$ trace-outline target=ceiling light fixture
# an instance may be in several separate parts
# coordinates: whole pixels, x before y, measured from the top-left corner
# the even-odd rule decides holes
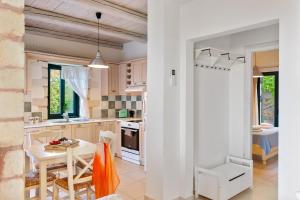
[[[101,69],[105,68],[109,68],[109,66],[105,64],[100,53],[100,46],[99,31],[100,27],[99,22],[100,19],[102,14],[101,12],[98,12],[97,11],[96,16],[98,20],[98,50],[96,56],[90,63],[88,66],[93,68],[97,68]]]

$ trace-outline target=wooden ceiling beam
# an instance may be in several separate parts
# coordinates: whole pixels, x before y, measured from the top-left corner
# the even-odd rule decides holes
[[[147,14],[136,10],[131,9],[127,7],[112,2],[108,0],[65,0],[63,1],[68,2],[77,3],[83,6],[95,7],[99,7],[99,11],[105,12],[118,17],[121,17],[128,20],[147,25]]]
[[[39,28],[38,27],[26,26],[25,28],[25,32],[29,34],[37,35],[42,36],[54,38],[71,41],[77,42],[94,45],[96,46],[98,45],[97,40],[97,39],[84,36],[82,36],[66,33],[55,31],[47,29]],[[100,46],[108,47],[111,48],[122,49],[123,47],[123,45],[122,44],[104,40],[100,40]]]
[[[97,33],[98,24],[95,22],[78,18],[73,17],[50,11],[45,10],[29,6],[25,6],[25,16],[27,20],[33,19],[36,20],[41,21],[44,23],[50,23],[64,25],[67,23],[70,24],[74,24],[74,26],[82,26],[83,31],[85,29]],[[135,41],[146,42],[146,35],[122,29],[104,24],[100,23],[100,33],[106,35],[118,38],[129,41]]]

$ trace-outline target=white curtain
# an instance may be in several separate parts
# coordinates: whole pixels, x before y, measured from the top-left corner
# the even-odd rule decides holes
[[[67,66],[62,66],[62,79],[69,83],[72,88],[76,94],[80,97],[80,117],[84,118],[89,119],[90,116],[88,102],[88,90],[89,74],[89,70],[87,67]]]

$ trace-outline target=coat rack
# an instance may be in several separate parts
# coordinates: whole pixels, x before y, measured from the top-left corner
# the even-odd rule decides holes
[[[207,48],[203,49],[200,49],[200,54],[196,57],[195,62],[195,67],[218,70],[229,71],[231,70],[232,65],[233,65],[237,63],[246,63],[246,61],[245,56],[235,55],[231,53],[227,52],[225,52],[222,50],[211,48]]]

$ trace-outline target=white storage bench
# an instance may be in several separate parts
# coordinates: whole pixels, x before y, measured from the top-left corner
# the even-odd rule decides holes
[[[200,195],[210,199],[217,200],[225,200],[229,199],[243,191],[248,188],[252,188],[253,184],[253,161],[251,160],[244,159],[228,156],[225,164],[216,167],[211,169],[206,169],[198,167],[195,167],[195,195],[197,198],[199,194]]]

